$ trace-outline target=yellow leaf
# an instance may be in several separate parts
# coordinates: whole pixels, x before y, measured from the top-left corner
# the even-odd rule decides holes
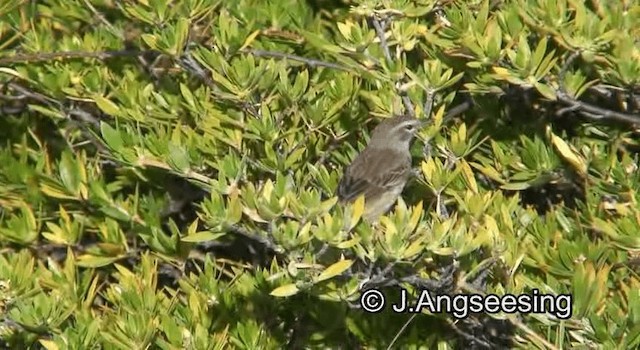
[[[187,231],[187,235],[192,235],[197,233],[198,223],[199,221],[197,217],[188,228]]]
[[[409,223],[409,227],[411,231],[415,230],[422,214],[423,210],[423,204],[421,200],[413,209],[413,212],[410,219]]]
[[[182,237],[180,240],[183,242],[197,243],[211,241],[215,241],[226,234],[223,232],[218,232],[202,231],[198,232]]]
[[[0,67],[0,73],[3,73],[8,74],[20,79],[24,79],[23,78],[19,72],[13,69],[6,67]]]
[[[382,216],[379,220],[380,225],[385,228],[384,229],[384,234],[387,240],[387,242],[391,242],[391,241],[396,234],[398,234],[398,230],[395,223],[387,216]]]
[[[601,218],[594,217],[592,220],[591,224],[592,228],[593,228],[598,231],[606,234],[610,237],[614,239],[620,238],[619,237],[619,235],[611,222],[600,219]]]
[[[333,225],[334,220],[332,216],[328,213],[326,213],[322,216],[322,220],[321,222],[327,227],[332,227]]]
[[[297,269],[317,269],[315,270],[322,268],[323,266],[318,264],[308,263],[303,262],[297,263],[296,264],[295,262],[291,265]]]
[[[493,70],[495,74],[502,76],[509,76],[510,74],[509,70],[505,68],[499,67],[494,67]]]
[[[243,206],[242,211],[245,215],[246,215],[253,221],[263,223],[267,223],[268,221],[262,218],[259,214],[256,209],[251,208]]]
[[[458,131],[458,137],[461,142],[462,142],[466,141],[467,137],[467,135],[466,124],[462,123]]]
[[[476,163],[471,163],[470,165],[481,172],[486,176],[490,178],[495,181],[499,182],[501,184],[505,184],[505,182],[502,178],[502,177],[498,172],[497,170],[492,167],[486,167]]]
[[[265,183],[262,189],[262,197],[268,200],[270,200],[271,196],[273,192],[274,188],[273,182],[269,179],[265,182]]]
[[[48,196],[61,199],[75,199],[75,197],[74,196],[70,196],[66,194],[57,188],[44,184],[41,184],[40,188],[43,193]]]
[[[227,211],[226,216],[227,224],[232,225],[237,223],[241,220],[242,216],[242,212],[243,206],[237,195],[231,195],[228,201]]]
[[[48,350],[58,350],[59,348],[55,342],[54,341],[41,339],[39,341],[44,348]]]
[[[336,245],[337,248],[342,249],[348,249],[354,246],[360,242],[361,241],[360,237],[355,237],[351,239],[346,241],[341,242]]]
[[[311,227],[311,222],[307,222],[299,231],[297,235],[298,238],[310,238],[309,234]]]
[[[286,284],[288,285],[281,286],[271,291],[270,295],[278,297],[286,297],[291,296],[296,294],[300,291],[299,290],[295,284]]]
[[[98,283],[100,282],[101,278],[101,277],[97,275],[92,279],[91,283],[86,291],[84,301],[82,304],[87,310],[92,307],[93,304],[95,299],[93,298],[96,296],[98,287]]]
[[[125,252],[125,248],[122,246],[118,244],[104,242],[102,243],[96,243],[96,246],[103,252],[109,255],[114,256]]]
[[[67,239],[61,235],[56,234],[49,232],[44,232],[43,231],[42,236],[49,241],[57,244],[64,245],[69,243]],[[51,223],[46,223],[49,224]]]
[[[437,128],[435,129],[439,129],[442,124],[443,121],[445,108],[444,105],[440,107],[436,113],[433,118],[433,125]]]
[[[351,267],[354,261],[346,259],[347,260],[341,260],[333,264],[323,271],[319,276],[315,278],[315,283],[320,282],[334,277],[342,273]]]
[[[112,257],[96,256],[88,254],[84,254],[77,258],[77,265],[82,267],[86,267],[95,268],[109,265],[116,261],[120,259],[120,257]]]
[[[350,220],[350,225],[348,229],[348,231],[349,231],[354,228],[362,216],[364,212],[365,208],[365,199],[363,195],[360,195],[356,200],[352,206],[352,212]]]
[[[423,243],[425,236],[422,236],[414,241],[406,248],[402,254],[402,259],[409,259],[415,255],[419,254],[424,248]]]
[[[493,239],[495,239],[499,236],[500,232],[496,221],[492,216],[486,215],[485,216],[485,226],[487,230],[487,232],[491,235]]]
[[[421,167],[423,174],[428,181],[433,175],[436,169],[435,168],[435,164],[432,159],[431,157],[428,161],[424,161],[421,163]]]
[[[114,264],[114,266],[123,277],[123,278],[130,279],[134,279],[135,274],[129,269],[126,267],[120,264]]]
[[[95,95],[94,100],[96,104],[99,108],[101,110],[107,114],[114,116],[116,116],[120,115],[120,110],[118,106],[116,104],[109,100],[101,96],[96,96]]]
[[[434,253],[434,254],[442,256],[450,256],[456,253],[457,253],[455,249],[451,247],[435,247],[430,250]]]
[[[261,32],[261,30],[256,30],[250,34],[244,42],[240,49],[241,50],[243,50],[250,46],[251,44]]]
[[[462,174],[469,187],[474,194],[478,194],[478,187],[472,170],[468,163],[466,161],[462,160],[460,163],[461,171],[462,169]]]
[[[548,127],[548,130],[552,143],[563,158],[571,164],[578,172],[578,173],[584,177],[587,173],[587,166],[585,161],[580,155],[576,154],[566,142],[561,138],[552,133]]]
[[[79,184],[79,188],[80,198],[84,200],[86,200],[89,198],[88,191],[88,187],[84,184],[87,182],[83,182]],[[84,167],[82,167],[80,168],[84,170]]]
[[[354,26],[353,22],[349,21],[345,22],[346,23],[338,22],[337,25],[338,29],[344,38],[349,39],[351,38],[351,31],[353,26]]]
[[[335,197],[333,197],[322,202],[320,205],[321,212],[325,212],[327,211],[337,204],[338,198],[338,197],[333,196]]]

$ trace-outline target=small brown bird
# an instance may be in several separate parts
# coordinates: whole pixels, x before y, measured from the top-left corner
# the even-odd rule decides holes
[[[375,128],[368,144],[346,169],[338,186],[337,194],[341,203],[353,202],[362,194],[365,198],[365,211],[363,216],[366,221],[373,222],[381,215],[387,212],[394,205],[404,188],[412,172],[410,149],[411,142],[422,123],[414,117],[403,115],[384,120]]]

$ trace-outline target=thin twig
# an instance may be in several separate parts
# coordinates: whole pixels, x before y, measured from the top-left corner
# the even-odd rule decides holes
[[[561,91],[565,91],[564,86],[564,78],[569,67],[579,56],[580,55],[580,51],[573,51],[569,56],[563,65],[558,75],[559,87]]]
[[[425,101],[423,105],[423,111],[425,118],[425,119],[429,119],[431,115],[433,107],[433,105],[435,94],[434,90],[430,90],[426,93],[425,100]]]
[[[588,103],[580,101],[570,96],[566,91],[564,84],[564,78],[571,64],[580,56],[581,52],[579,51],[574,51],[569,56],[563,65],[558,75],[559,87],[558,91],[555,93],[558,100],[568,105],[570,110],[578,111],[582,115],[590,119],[598,120],[603,119],[609,119],[634,125],[640,125],[640,116],[604,109]]]
[[[157,54],[161,52],[150,50],[115,50],[111,51],[90,52],[78,51],[68,51],[47,53],[25,54],[16,54],[12,56],[0,57],[0,65],[32,62],[49,61],[59,59],[90,58],[101,59],[101,60],[118,57],[133,57],[142,56],[151,53],[155,53]]]
[[[54,99],[42,94],[30,90],[16,83],[11,83],[7,84],[8,87],[14,90],[27,97],[44,104],[50,105],[54,104],[58,107],[62,107],[62,103]]]
[[[416,313],[414,313],[409,319],[408,321],[404,323],[404,324],[394,337],[389,345],[388,344],[387,350],[393,349],[392,348],[395,343],[399,338],[401,334],[405,331],[408,326],[418,314]]]
[[[87,0],[83,0],[84,3],[89,9],[98,19],[101,22],[109,29],[112,34],[116,35],[116,36],[121,39],[125,39],[124,38],[121,31],[117,29],[98,11],[96,9],[91,3],[91,1]]]
[[[393,59],[391,55],[389,47],[386,39],[385,32],[387,24],[386,20],[382,21],[374,16],[370,18],[374,27],[386,60],[388,65],[393,63]],[[396,85],[395,87],[400,96],[402,101],[405,108],[405,112],[411,116],[415,118],[415,113],[413,104],[405,91],[403,91]],[[403,77],[399,83],[406,83],[406,77]]]
[[[473,101],[469,98],[468,100],[461,103],[452,108],[449,109],[447,113],[443,118],[443,123],[445,124],[452,119],[470,109],[473,105]]]
[[[206,73],[204,69],[192,56],[189,51],[185,50],[184,54],[180,58],[178,61],[179,65],[187,71],[199,77],[212,91],[212,92],[217,90],[215,84],[210,75]]]
[[[459,328],[454,322],[450,321],[448,321],[449,326],[460,336],[467,340],[468,341],[477,343],[477,344],[482,346],[487,349],[489,349],[493,348],[492,344],[489,343]]]
[[[228,232],[242,236],[250,240],[258,242],[270,250],[278,254],[284,253],[283,248],[278,246],[275,242],[271,241],[268,237],[265,237],[261,235],[252,233],[241,227],[237,225],[233,225],[227,229]]]
[[[270,51],[255,49],[245,49],[240,52],[250,54],[257,57],[268,57],[272,58],[285,59],[301,62],[306,64],[311,67],[323,67],[336,69],[345,71],[354,72],[351,68],[340,64],[328,62],[316,59],[308,58],[296,55],[279,52]]]
[[[108,150],[102,142],[97,137],[93,135],[89,128],[86,124],[88,123],[94,126],[99,126],[99,119],[95,117],[90,113],[80,108],[70,108],[64,105],[64,103],[42,94],[31,90],[16,83],[11,82],[6,85],[27,98],[34,100],[43,104],[57,109],[66,116],[70,123],[77,126],[90,143],[94,145],[98,151],[108,154]]]
[[[385,29],[381,23],[377,18],[373,17],[372,18],[372,22],[375,29],[380,42],[380,45],[383,51],[385,58],[386,59],[389,64],[393,61],[390,53],[390,50],[387,43],[385,33]]]
[[[602,119],[609,119],[634,125],[640,125],[640,116],[623,113],[602,108],[577,100],[571,97],[565,91],[558,91],[556,94],[557,98],[562,102],[569,105],[572,108],[581,112],[581,114],[591,119],[597,120]]]

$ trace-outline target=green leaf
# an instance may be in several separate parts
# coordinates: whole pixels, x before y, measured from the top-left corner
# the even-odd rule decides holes
[[[500,188],[507,190],[514,190],[518,191],[526,189],[530,187],[531,186],[530,183],[524,182],[521,182],[517,183],[509,183],[501,185]]]
[[[341,260],[333,264],[327,268],[318,276],[314,280],[315,283],[317,283],[334,277],[341,274],[348,269],[353,265],[354,261],[347,259]]]
[[[184,147],[181,146],[174,143],[169,143],[168,147],[169,149],[169,162],[174,169],[182,173],[186,173],[190,167],[190,162],[188,154]]]
[[[546,98],[550,100],[554,101],[557,99],[555,90],[548,86],[548,85],[537,82],[533,83],[537,91],[541,94]]]
[[[118,206],[109,204],[104,204],[106,205],[99,207],[100,211],[110,217],[120,221],[127,222],[131,221],[131,217],[127,211]]]
[[[39,341],[42,346],[47,350],[59,350],[59,348],[55,342],[50,340],[48,340],[40,339]]]
[[[357,224],[360,220],[364,213],[365,209],[365,197],[361,194],[355,201],[352,206],[351,205],[352,210],[349,223],[350,223],[349,227],[348,227],[347,231],[351,231]]]
[[[537,46],[531,58],[531,63],[533,67],[539,67],[546,52],[547,44],[547,37],[543,36],[541,40],[539,41]]]
[[[113,128],[108,124],[102,121],[100,126],[101,132],[102,137],[109,148],[115,152],[120,153],[124,147],[124,143],[121,137],[119,132]]]
[[[329,41],[325,39],[323,35],[316,33],[308,31],[301,31],[301,33],[310,45],[318,48],[328,53],[339,53],[343,51],[343,49]]]
[[[581,176],[586,177],[587,173],[587,165],[585,160],[580,155],[573,151],[569,145],[561,138],[557,136],[552,132],[550,127],[548,127],[547,130],[551,138],[552,143],[560,154]]]
[[[181,241],[185,242],[198,243],[218,240],[221,237],[225,235],[224,231],[215,233],[210,231],[202,231],[181,238]]]
[[[74,195],[79,195],[80,179],[80,174],[81,172],[77,163],[72,157],[70,152],[63,152],[61,161],[59,167],[60,177],[67,190]]]
[[[176,56],[182,53],[183,48],[185,45],[188,37],[189,31],[190,26],[189,19],[184,17],[181,17],[173,30],[174,38],[175,39],[172,45],[170,50],[170,54]]]
[[[59,111],[55,110],[45,107],[33,104],[31,104],[30,106],[29,104],[29,109],[50,117],[54,118],[55,119],[66,119],[65,115]]]
[[[294,284],[286,284],[288,285],[281,286],[271,291],[270,295],[278,297],[286,297],[294,295],[298,293],[299,291],[298,287]]]
[[[92,268],[96,268],[105,266],[110,265],[117,261],[121,259],[120,257],[112,257],[98,256],[87,254],[83,254],[85,255],[80,255],[77,259],[77,265],[83,267]]]
[[[112,116],[120,116],[121,114],[120,108],[114,103],[111,101],[101,96],[94,96],[94,100],[97,106],[105,113]]]
[[[226,223],[229,225],[233,225],[239,222],[242,218],[243,208],[242,203],[239,199],[237,195],[231,195],[228,203],[227,210]]]
[[[196,104],[195,99],[192,93],[188,87],[188,86],[182,83],[180,83],[180,90],[183,97],[191,109],[195,109],[196,108]]]

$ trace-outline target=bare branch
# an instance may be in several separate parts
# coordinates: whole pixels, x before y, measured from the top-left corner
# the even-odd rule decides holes
[[[370,19],[374,27],[386,60],[388,64],[393,64],[393,59],[391,55],[389,47],[386,39],[385,32],[387,25],[387,20],[381,20],[373,16]],[[413,104],[405,91],[401,90],[397,84],[395,88],[402,100],[406,113],[415,118],[415,112]],[[399,83],[403,84],[407,82],[405,76]]]
[[[385,30],[386,30],[378,19],[374,17],[371,18],[371,19],[375,29],[380,42],[380,45],[386,58],[387,62],[391,63],[393,61],[390,52],[386,39],[385,34]]]
[[[12,56],[0,57],[0,65],[20,63],[35,62],[48,61],[60,59],[93,58],[102,60],[117,57],[137,57],[152,53],[158,54],[159,52],[151,50],[116,50],[112,51],[91,52],[75,51],[69,51],[46,53],[24,54],[16,54]]]
[[[435,93],[433,90],[429,90],[426,94],[425,99],[423,106],[423,112],[426,119],[430,118],[432,112]]]
[[[340,64],[322,61],[321,60],[308,58],[296,55],[283,53],[279,52],[269,51],[254,49],[245,49],[240,52],[253,55],[257,57],[268,57],[272,58],[285,59],[301,62],[306,64],[311,67],[323,67],[352,72],[353,70],[346,66]]]
[[[571,109],[579,112],[583,115],[590,119],[598,120],[603,119],[609,119],[634,125],[640,125],[640,115],[635,115],[618,112],[602,108],[583,102],[577,100],[570,96],[565,92],[560,90],[556,94],[558,100],[568,105]]]
[[[610,110],[603,108],[584,102],[578,100],[568,94],[564,86],[564,78],[571,64],[580,56],[581,52],[579,51],[572,52],[564,63],[558,75],[559,87],[556,96],[560,102],[561,102],[569,106],[557,112],[559,114],[569,111],[575,111],[588,118],[595,120],[608,119],[620,122],[628,123],[634,125],[640,125],[640,115],[634,115]]]

